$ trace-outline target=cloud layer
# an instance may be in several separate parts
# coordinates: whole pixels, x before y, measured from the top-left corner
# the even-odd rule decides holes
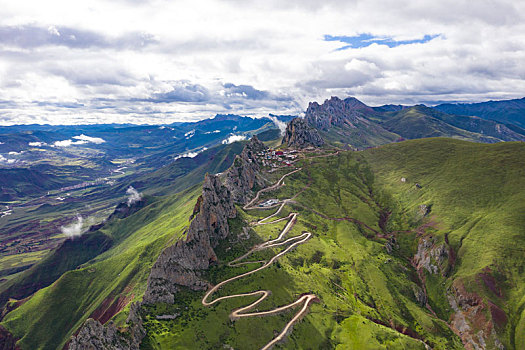
[[[372,105],[386,103],[429,103],[445,101],[474,101],[523,97],[525,89],[525,2],[509,0],[480,0],[474,5],[468,0],[418,1],[341,0],[313,1],[204,0],[198,3],[187,1],[91,1],[85,4],[55,0],[22,2],[0,0],[2,14],[0,21],[0,124],[37,123],[67,124],[86,123],[159,123],[206,118],[217,113],[236,113],[245,115],[300,114],[310,100],[322,100],[332,95],[353,95]]]

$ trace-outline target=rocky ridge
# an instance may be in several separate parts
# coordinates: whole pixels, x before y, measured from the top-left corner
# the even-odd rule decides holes
[[[318,147],[323,146],[325,142],[319,134],[317,130],[309,125],[304,119],[300,118],[294,118],[287,126],[282,142],[283,144],[286,143],[289,147],[298,148],[302,148],[310,146]]]
[[[485,302],[482,297],[473,292],[468,292],[460,279],[456,280],[448,290],[446,294],[448,302],[453,312],[450,318],[450,327],[461,339],[467,350],[505,349],[495,331],[496,327],[504,327],[507,321],[507,317],[504,311],[491,301]],[[424,284],[425,272],[429,274],[440,274],[443,278],[447,276],[454,263],[455,257],[454,251],[448,246],[448,242],[439,242],[431,235],[419,238],[417,253],[413,257],[412,262]],[[414,290],[414,294],[419,303],[423,305],[427,303],[427,297],[424,290],[418,288]],[[491,279],[491,275],[487,273],[484,279]]]
[[[124,336],[111,321],[104,325],[96,320],[88,319],[79,331],[77,335],[72,337],[68,347],[69,350],[90,350],[94,349],[115,350],[138,350],[142,339],[146,334],[140,314],[140,305],[137,303],[133,303],[130,308],[130,312],[127,320],[128,326],[127,336]]]
[[[199,274],[217,261],[217,257],[213,249],[217,246],[218,242],[229,235],[228,218],[236,217],[236,211],[230,190],[222,184],[218,176],[207,174],[204,181],[202,194],[199,198],[193,212],[190,225],[186,233],[186,240],[178,240],[175,244],[164,249],[153,266],[148,281],[147,289],[142,303],[151,304],[159,302],[174,303],[174,296],[179,290],[181,286],[196,290],[202,290],[207,288],[209,284],[200,278]]]
[[[256,188],[263,188],[266,184],[266,180],[261,176],[260,169],[260,160],[256,158],[257,153],[264,151],[266,147],[262,142],[258,140],[257,136],[253,136],[249,143],[244,148],[240,155],[236,156],[233,164],[225,173],[224,185],[228,188],[235,203],[245,204],[249,201],[255,187]]]
[[[220,241],[228,237],[230,233],[228,219],[235,218],[237,214],[234,203],[245,204],[253,188],[266,185],[260,174],[260,165],[255,154],[266,149],[265,145],[254,136],[224,175],[222,182],[220,176],[207,174],[203,182],[202,192],[197,201],[190,219],[190,224],[185,238],[164,249],[153,266],[147,283],[147,287],[142,303],[149,304],[160,302],[173,303],[176,293],[183,287],[195,290],[202,290],[208,288],[208,283],[201,276],[204,271],[217,262],[217,256],[214,250]],[[69,350],[108,349],[114,350],[127,349],[138,350],[145,333],[140,315],[140,304],[134,303],[131,307],[127,322],[129,326],[125,336],[111,321],[104,325],[94,319],[88,319],[79,331],[77,336],[73,336],[69,345]]]
[[[327,100],[321,105],[316,102],[310,102],[305,115],[305,121],[310,125],[321,130],[327,130],[331,127],[342,127],[346,126],[352,128],[357,128],[357,124],[369,124],[370,122],[366,118],[370,116],[375,116],[381,114],[352,96],[343,100],[337,97],[331,97],[331,99]]]

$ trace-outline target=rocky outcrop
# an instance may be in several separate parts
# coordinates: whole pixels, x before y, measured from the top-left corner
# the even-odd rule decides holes
[[[485,301],[475,293],[468,293],[461,281],[455,281],[451,287],[447,295],[449,303],[454,312],[452,315],[450,324],[455,333],[460,337],[466,349],[470,350],[501,349],[505,348],[497,336],[496,331],[496,325],[500,327],[504,328],[505,324],[501,324],[501,319],[504,319],[506,324],[506,315],[502,310],[489,300]],[[487,307],[489,312],[484,312]]]
[[[236,217],[236,211],[231,193],[226,186],[222,185],[218,176],[207,174],[204,181],[202,194],[198,201],[193,213],[191,222],[186,234],[186,240],[180,240],[173,245],[164,249],[153,266],[148,280],[147,289],[144,296],[143,303],[150,304],[158,302],[173,303],[175,294],[179,291],[180,287],[186,287],[196,291],[206,289],[208,285],[200,276],[201,272],[217,261],[217,257],[213,249],[217,246],[218,242],[229,235],[228,218]]]
[[[310,126],[322,132],[326,142],[333,143],[338,147],[355,150],[362,149],[373,146],[389,143],[399,139],[399,135],[387,130],[377,121],[381,120],[382,112],[376,111],[355,98],[351,97],[342,100],[337,97],[332,97],[321,105],[316,102],[311,102],[308,107],[304,118],[305,122]]]
[[[195,290],[202,290],[208,288],[208,283],[201,277],[203,272],[219,260],[214,250],[221,240],[225,239],[230,235],[228,219],[236,217],[235,202],[244,204],[254,187],[265,185],[264,180],[260,175],[260,165],[256,155],[267,148],[254,136],[235,160],[231,168],[225,174],[224,185],[219,176],[207,174],[204,180],[201,194],[196,203],[190,219],[190,224],[185,238],[164,249],[151,269],[142,303],[146,304],[163,303],[173,303],[177,292],[183,287]],[[140,315],[140,305],[132,304],[127,322],[129,325],[124,336],[111,321],[104,325],[94,319],[88,319],[76,337],[72,337],[69,348],[75,350],[100,349],[138,349],[145,332]],[[121,206],[115,215],[126,214],[126,208]]]
[[[424,307],[427,303],[427,296],[424,290],[420,287],[416,285],[413,285],[413,290],[415,298],[419,305]]]
[[[138,350],[141,342],[146,333],[140,315],[140,307],[138,303],[133,303],[130,308],[130,312],[127,321],[128,326],[125,333],[121,332],[111,321],[104,325],[98,321],[90,318],[84,324],[76,336],[72,337],[68,347],[69,350],[90,350],[94,349],[113,350]]]
[[[376,116],[380,114],[370,107],[353,97],[350,97],[343,100],[337,97],[331,97],[331,99],[327,100],[321,105],[316,102],[311,102],[309,105],[305,114],[305,121],[310,125],[321,130],[327,130],[332,127],[344,127],[357,128],[358,124],[367,124],[371,123],[365,118],[372,116]]]
[[[446,270],[446,264],[448,261],[449,250],[447,247],[446,243],[436,244],[435,239],[431,236],[421,237],[418,245],[418,249],[413,259],[414,264],[417,270],[426,269],[430,274],[435,274],[441,271],[443,275]]]
[[[295,118],[288,124],[282,141],[283,145],[285,142],[289,147],[298,148],[302,148],[310,146],[319,147],[324,145],[324,141],[316,129],[309,125],[304,119],[300,118]]]
[[[264,151],[267,147],[255,136],[253,136],[249,143],[244,148],[240,155],[236,156],[232,166],[225,172],[225,176],[224,183],[231,193],[233,201],[240,204],[246,204],[250,199],[256,189],[264,187],[266,183],[260,172],[260,161],[257,157],[257,153]]]

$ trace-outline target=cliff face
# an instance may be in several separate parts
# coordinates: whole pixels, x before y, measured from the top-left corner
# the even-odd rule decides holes
[[[192,220],[186,235],[186,240],[181,240],[163,251],[152,268],[143,302],[149,304],[158,302],[173,303],[175,295],[181,286],[187,287],[194,290],[202,290],[207,288],[209,284],[200,278],[200,273],[216,262],[217,258],[214,249],[218,243],[229,235],[228,219],[236,216],[235,203],[245,204],[253,188],[257,186],[264,186],[264,180],[260,175],[260,167],[256,155],[267,148],[254,136],[235,160],[233,165],[225,172],[224,186],[217,175],[207,175],[204,181],[202,194],[198,199],[191,218]]]
[[[230,235],[228,219],[236,217],[237,214],[234,203],[244,204],[255,186],[264,186],[264,180],[260,175],[260,167],[256,155],[267,148],[254,136],[235,160],[231,168],[225,174],[224,185],[218,175],[206,175],[202,189],[202,193],[197,202],[190,218],[191,222],[186,233],[186,239],[181,240],[163,250],[151,270],[142,304],[165,303],[173,303],[177,292],[182,287],[198,290],[208,289],[208,283],[200,277],[202,272],[218,261],[214,250],[221,241]],[[127,322],[129,327],[125,335],[120,332],[111,321],[104,325],[94,319],[88,319],[79,331],[78,335],[73,337],[69,345],[69,350],[106,349],[139,349],[139,345],[145,334],[140,315],[140,304],[132,304]]]
[[[160,255],[152,268],[143,302],[149,304],[158,302],[173,303],[175,295],[181,286],[195,290],[207,289],[207,283],[199,277],[200,271],[205,270],[212,264],[216,262],[217,258],[213,248],[217,246],[218,242],[228,236],[229,232],[228,219],[236,217],[236,212],[230,191],[221,183],[218,176],[206,175],[203,186],[203,191],[196,205],[191,223],[187,232],[185,240],[181,240],[164,250]]]
[[[236,157],[232,166],[225,172],[225,185],[231,193],[233,201],[240,204],[246,204],[249,200],[253,189],[257,187],[264,187],[265,181],[260,174],[260,166],[259,161],[256,156],[257,153],[265,150],[266,146],[254,135],[250,142],[246,145],[241,154]]]
[[[69,350],[84,350],[101,349],[124,350],[138,350],[141,342],[146,333],[143,327],[142,320],[140,316],[140,306],[136,303],[131,305],[127,323],[130,325],[126,337],[121,333],[111,321],[107,324],[103,325],[98,321],[92,319],[88,319],[80,330],[77,336],[72,337],[68,347]]]
[[[331,97],[331,99],[325,101],[321,106],[316,102],[311,102],[305,114],[305,121],[309,124],[321,130],[328,130],[331,126],[342,127],[346,126],[353,128],[357,128],[358,124],[371,124],[365,117],[370,116],[378,115],[379,113],[370,107],[358,100],[352,97],[342,100],[337,97]]]
[[[287,144],[290,147],[294,147],[301,148],[310,146],[319,147],[323,145],[324,141],[319,134],[317,130],[310,126],[304,119],[298,118],[294,118],[287,126],[284,137],[282,142]]]

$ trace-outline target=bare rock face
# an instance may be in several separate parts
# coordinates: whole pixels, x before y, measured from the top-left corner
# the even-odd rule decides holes
[[[146,333],[140,313],[140,303],[133,303],[130,307],[130,311],[127,320],[128,327],[125,335],[119,331],[111,320],[106,324],[102,324],[98,321],[90,318],[86,320],[76,336],[72,336],[71,340],[68,346],[68,350],[91,350],[95,349],[114,350],[139,350],[140,344]]]
[[[183,287],[195,290],[205,290],[209,284],[201,278],[202,272],[218,261],[214,250],[221,241],[230,235],[228,219],[235,218],[237,214],[234,203],[245,203],[253,188],[266,185],[260,174],[260,164],[255,155],[267,148],[254,136],[225,175],[224,185],[217,175],[206,175],[202,189],[202,194],[198,199],[190,218],[191,222],[186,233],[186,239],[180,240],[163,250],[151,270],[142,304],[173,303],[177,292]],[[88,319],[75,338],[73,336],[68,348],[73,350],[104,349],[118,350],[123,349],[139,349],[139,345],[145,334],[140,315],[140,305],[136,303],[131,306],[127,322],[129,326],[125,335],[119,331],[111,321],[104,325],[94,319]]]
[[[473,292],[469,293],[466,289],[461,281],[455,281],[447,294],[448,301],[454,312],[451,316],[450,323],[452,329],[461,339],[466,349],[484,350],[487,349],[503,349],[505,348],[497,336],[496,329],[504,327],[507,319],[505,314],[502,310],[489,300],[484,300],[480,296]]]
[[[92,319],[88,319],[80,330],[77,336],[72,338],[68,348],[70,350],[110,349],[118,350],[131,349],[138,349],[138,347],[134,348],[130,347],[130,344],[125,344],[117,329],[111,321],[106,325],[103,325],[98,321]]]
[[[434,238],[429,236],[420,238],[417,252],[413,259],[416,269],[418,270],[426,269],[429,273],[436,274],[441,271],[442,275],[446,270],[445,263],[448,262],[449,252],[445,243],[440,244],[436,244]]]
[[[348,126],[346,127],[356,128],[358,124],[369,124],[369,121],[365,118],[368,116],[373,116],[379,113],[355,98],[351,97],[342,100],[337,97],[331,97],[331,99],[325,101],[321,106],[316,102],[311,102],[305,114],[305,121],[309,124],[321,130],[327,130],[332,126],[341,127]]]
[[[319,147],[324,145],[324,141],[316,129],[309,125],[304,119],[300,118],[294,118],[288,125],[286,129],[285,134],[283,138],[282,143],[286,143],[289,147],[298,148],[302,148],[310,146]]]
[[[246,145],[241,154],[236,157],[232,166],[225,172],[225,185],[231,193],[233,201],[240,204],[245,204],[249,201],[254,189],[258,187],[262,188],[267,184],[260,174],[260,161],[256,158],[257,153],[265,150],[268,148],[255,136],[253,136],[249,143]]]
[[[153,266],[149,277],[147,289],[144,296],[143,303],[148,304],[159,302],[174,303],[174,296],[182,286],[195,290],[202,290],[207,288],[208,284],[200,278],[200,272],[206,269],[217,261],[217,257],[213,249],[219,241],[229,236],[228,218],[236,217],[236,211],[230,191],[220,181],[219,177],[207,174],[204,181],[202,194],[197,203],[185,240],[181,240],[166,249],[162,252]]]

